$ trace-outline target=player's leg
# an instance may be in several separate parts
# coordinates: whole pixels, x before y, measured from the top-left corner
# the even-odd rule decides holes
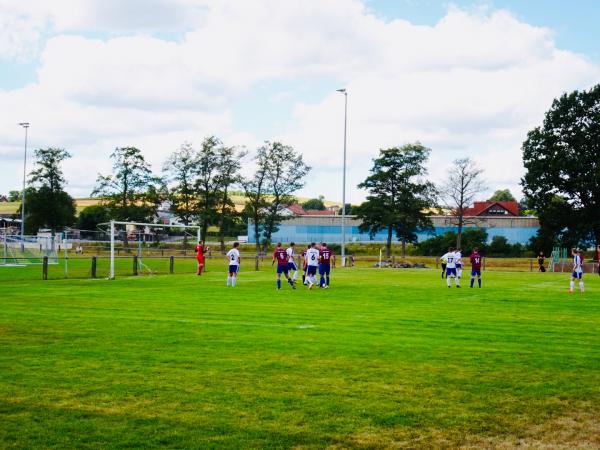
[[[293,281],[289,273],[289,271],[288,267],[286,267],[282,270],[284,270],[284,273],[289,285],[294,289],[295,289],[295,286]]]
[[[441,263],[443,264],[441,264],[442,269],[441,276],[442,279],[445,278],[446,274],[446,264]]]
[[[454,278],[456,288],[460,288],[460,279],[458,275],[458,268],[456,271],[456,274]]]
[[[479,270],[477,275],[478,281],[478,287],[481,288],[482,286],[481,272]]]
[[[470,284],[470,288],[473,288],[474,284],[475,276],[476,276],[476,272],[477,271],[473,270],[471,272]]]
[[[277,267],[276,282],[277,288],[278,290],[281,289],[281,277],[282,267],[278,265]]]
[[[293,279],[294,283],[297,279],[298,275],[298,271],[296,263],[293,263],[292,266],[292,270],[294,270]]]
[[[579,273],[579,284],[580,292],[583,293],[584,291],[583,273]]]
[[[574,288],[574,281],[576,277],[576,273],[574,272],[573,272],[570,280],[569,291],[571,293],[573,292]]]
[[[448,288],[452,287],[451,286],[451,275],[450,273],[451,269],[446,269],[445,272],[446,283]]]
[[[329,288],[330,282],[330,267],[328,266],[326,270],[326,288]]]

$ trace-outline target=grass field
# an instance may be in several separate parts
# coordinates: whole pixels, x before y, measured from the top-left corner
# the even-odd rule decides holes
[[[271,267],[260,272],[242,271],[236,289],[225,288],[224,266],[213,263],[205,277],[182,273],[170,276],[120,277],[115,280],[42,280],[26,276],[30,268],[0,268],[0,448],[291,448],[455,448],[600,448],[600,277],[588,273],[586,295],[567,294],[568,274],[486,272],[483,289],[447,289],[435,270],[346,269],[333,272],[331,290],[276,290]]]

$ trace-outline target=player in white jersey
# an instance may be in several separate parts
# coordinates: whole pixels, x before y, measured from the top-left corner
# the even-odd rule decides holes
[[[569,292],[572,293],[574,292],[575,279],[579,279],[579,284],[580,292],[583,293],[584,291],[584,283],[582,278],[583,274],[583,259],[581,255],[581,251],[578,249],[572,249],[573,261],[573,270],[570,282],[570,287]]]
[[[456,263],[457,278],[460,280],[462,273],[463,268],[462,253],[460,248],[455,249]]]
[[[441,259],[446,261],[446,277],[447,287],[450,288],[451,284],[450,278],[454,278],[456,287],[460,289],[460,284],[459,279],[457,276],[457,271],[456,264],[457,256],[454,248],[449,248],[447,253],[442,256]]]
[[[305,259],[307,267],[307,273],[306,277],[308,281],[308,286],[311,290],[316,283],[316,276],[317,270],[319,263],[319,251],[316,247],[316,245],[313,241],[310,246],[310,247],[306,252]]]
[[[298,274],[298,270],[295,258],[296,257],[295,248],[295,243],[291,241],[289,248],[285,250],[288,256],[288,270],[290,271],[294,270],[294,273],[292,277],[293,281],[296,281]]]
[[[227,286],[235,287],[237,279],[237,274],[239,270],[240,261],[239,242],[234,242],[232,250],[231,248],[226,255],[228,262],[228,271]]]

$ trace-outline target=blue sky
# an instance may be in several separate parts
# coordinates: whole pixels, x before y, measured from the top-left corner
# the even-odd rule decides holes
[[[474,158],[485,171],[489,191],[508,187],[519,197],[522,168],[519,148],[529,129],[540,124],[554,97],[574,89],[586,89],[600,81],[600,31],[594,20],[600,16],[600,2],[589,0],[570,2],[554,0],[455,0],[327,0],[311,2],[174,0],[132,1],[104,0],[0,3],[0,118],[0,194],[21,186],[23,132],[16,123],[30,121],[30,149],[51,146],[64,147],[74,155],[65,165],[68,191],[77,196],[90,195],[97,174],[111,171],[108,156],[116,146],[135,145],[141,149],[158,173],[167,155],[187,140],[196,146],[205,135],[216,134],[228,145],[245,146],[250,152],[265,140],[280,140],[295,147],[314,168],[300,194],[340,200],[343,97],[334,90],[345,86],[349,93],[348,150],[348,197],[358,203],[367,195],[356,187],[365,177],[378,149],[418,140],[433,149],[429,169],[431,179],[442,184],[453,159],[466,156]],[[132,14],[143,6],[143,15]],[[244,165],[250,171],[250,159]]]

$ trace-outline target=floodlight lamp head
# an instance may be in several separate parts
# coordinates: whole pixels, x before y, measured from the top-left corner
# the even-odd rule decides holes
[[[24,122],[17,124],[25,128],[29,127],[29,123],[27,122]]]
[[[335,91],[346,94],[346,89],[344,88],[340,88],[342,89],[338,89]]]

